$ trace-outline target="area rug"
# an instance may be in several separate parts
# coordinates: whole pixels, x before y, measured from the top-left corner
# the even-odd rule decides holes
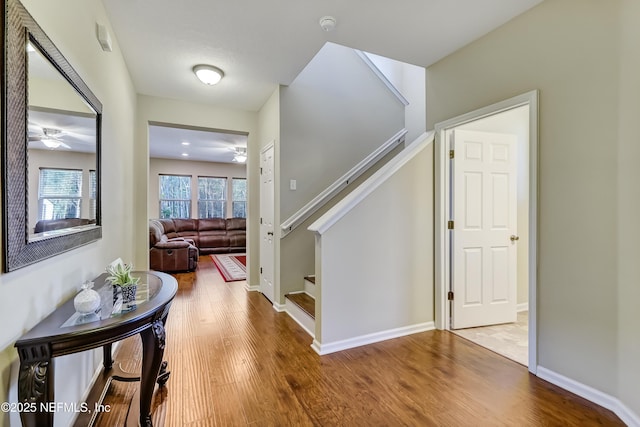
[[[210,255],[215,265],[225,281],[226,282],[246,280],[246,255],[244,254],[229,255],[225,254],[219,254],[215,255]]]

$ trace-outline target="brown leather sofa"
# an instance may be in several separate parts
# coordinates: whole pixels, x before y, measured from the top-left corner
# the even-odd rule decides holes
[[[213,253],[246,252],[246,218],[210,218],[208,219],[156,219],[150,220],[150,269],[162,271],[179,271],[196,269],[198,253],[206,254]]]

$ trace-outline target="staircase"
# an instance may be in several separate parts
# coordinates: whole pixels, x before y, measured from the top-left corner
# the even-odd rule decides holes
[[[312,275],[304,277],[304,291],[290,293],[285,295],[286,300],[285,311],[308,333],[315,338],[315,297],[316,293],[315,276]]]

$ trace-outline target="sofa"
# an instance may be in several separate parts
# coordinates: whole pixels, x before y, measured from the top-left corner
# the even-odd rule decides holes
[[[34,233],[41,233],[46,231],[50,231],[62,229],[93,224],[97,224],[95,219],[78,218],[64,218],[66,219],[44,220],[39,220],[36,224],[34,228]]]
[[[220,218],[192,219],[153,219],[149,221],[150,268],[159,271],[189,271],[196,268],[199,254],[242,252],[246,252],[246,218]]]

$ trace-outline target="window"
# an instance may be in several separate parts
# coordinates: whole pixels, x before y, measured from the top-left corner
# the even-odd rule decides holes
[[[160,175],[160,218],[191,218],[191,176],[165,175]]]
[[[226,218],[226,187],[227,179],[225,178],[207,177],[198,177],[198,218]]]
[[[90,170],[89,173],[89,219],[96,220],[97,202],[97,193],[96,170]]]
[[[237,217],[246,218],[246,202],[247,198],[246,179],[242,178],[232,178],[232,217]]]
[[[82,170],[41,168],[39,177],[38,210],[38,220],[66,219],[67,218],[80,218],[81,210],[82,182]]]

